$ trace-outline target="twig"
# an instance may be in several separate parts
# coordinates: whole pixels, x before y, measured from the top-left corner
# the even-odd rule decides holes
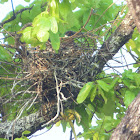
[[[61,86],[59,89],[58,82],[56,75],[56,71],[54,71],[54,75],[56,83],[56,87],[57,97],[57,113],[54,118],[53,118],[49,121],[41,126],[44,127],[51,123],[52,121],[53,123],[56,119],[57,118],[58,118],[60,111],[60,95],[59,95],[61,90]]]
[[[20,118],[24,110],[29,103],[32,99],[32,97],[29,101],[28,100],[20,110],[16,118],[11,124],[6,134],[7,136],[8,139],[8,135],[10,130],[13,126],[16,121]]]
[[[95,24],[94,23],[93,30],[94,28],[101,18],[110,7],[113,7],[111,6],[115,4],[116,3],[112,3],[103,13],[99,18]]]
[[[38,94],[36,94],[36,96],[33,100],[31,104],[27,109],[28,111],[30,109],[36,100],[38,96]]]
[[[0,26],[1,28],[4,24],[9,22],[15,19],[17,15],[21,13],[26,10],[31,10],[32,9],[34,5],[28,8],[24,8],[19,10],[20,11],[15,12],[15,16],[14,14],[12,17],[5,21],[1,23],[0,22]]]
[[[11,3],[13,12],[13,16],[15,16],[14,8],[13,4],[13,0],[11,0]]]

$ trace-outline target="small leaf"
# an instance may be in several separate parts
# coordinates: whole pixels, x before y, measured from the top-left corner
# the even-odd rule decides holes
[[[126,106],[127,107],[128,107],[130,103],[134,100],[135,96],[135,94],[134,93],[130,91],[126,91],[125,93],[124,102]]]
[[[103,81],[101,80],[97,80],[97,82],[102,89],[107,92],[110,90],[110,86]]]
[[[31,133],[31,132],[27,130],[23,132],[22,135],[26,135]]]
[[[87,83],[86,83],[80,91],[77,98],[77,102],[80,103],[81,103],[86,99],[90,92],[93,87],[93,82],[89,82]]]
[[[67,122],[65,120],[61,120],[62,128],[63,128],[63,132],[67,131],[66,130]]]
[[[56,20],[55,17],[51,17],[50,19],[51,23],[51,31],[56,34],[58,31],[58,25]]]
[[[103,98],[105,102],[105,105],[107,103],[107,99],[104,94],[103,90],[100,88],[102,87],[98,87],[98,94],[100,94]]]
[[[79,124],[81,120],[81,117],[77,111],[75,110],[69,109],[67,110],[68,114],[73,114],[74,116],[74,118],[75,116],[78,121]]]
[[[88,104],[87,108],[86,109],[87,112],[89,116],[89,120],[90,119],[93,117],[93,113],[95,110],[93,105],[92,104]]]
[[[56,127],[60,126],[61,122],[61,120],[56,123],[55,124]]]
[[[20,137],[22,138],[16,138],[13,140],[24,140],[24,138]]]
[[[91,88],[90,96],[90,100],[92,103],[97,93],[96,90],[97,92],[97,86],[93,86],[95,87],[92,89]]]
[[[112,89],[113,88],[120,78],[119,77],[115,77],[117,78],[113,79],[112,84],[111,82],[110,89]]]

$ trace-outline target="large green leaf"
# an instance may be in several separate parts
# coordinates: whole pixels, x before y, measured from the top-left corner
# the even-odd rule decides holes
[[[93,82],[89,82],[87,83],[86,83],[80,91],[77,98],[77,102],[80,103],[81,103],[86,99],[90,92],[93,87]]]

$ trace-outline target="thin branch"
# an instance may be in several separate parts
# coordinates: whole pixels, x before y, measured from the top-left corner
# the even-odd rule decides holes
[[[1,27],[6,23],[7,23],[15,19],[17,15],[23,12],[23,11],[30,10],[32,9],[34,5],[28,8],[24,8],[19,10],[20,11],[15,12],[15,15],[14,15],[10,18],[7,20],[0,23],[0,27]]]
[[[53,122],[58,118],[60,111],[60,94],[59,96],[61,89],[60,87],[59,89],[58,82],[56,75],[56,71],[54,71],[54,76],[56,81],[56,85],[57,99],[57,113],[54,118],[53,118],[48,122],[42,125],[42,127],[44,127],[51,123],[52,122]]]
[[[14,8],[13,4],[13,0],[11,0],[11,3],[13,12],[13,16],[15,16]]]

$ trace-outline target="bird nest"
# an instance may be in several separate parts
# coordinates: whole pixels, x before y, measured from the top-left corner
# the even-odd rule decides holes
[[[92,59],[93,52],[95,48],[95,40],[91,34],[79,34],[81,35],[76,35],[68,37],[65,37],[61,38],[61,42],[59,52],[57,53],[53,50],[51,45],[49,41],[46,43],[46,49],[44,50],[40,50],[39,47],[33,48],[28,48],[27,52],[27,56],[23,61],[23,66],[22,70],[23,78],[26,79],[26,84],[30,87],[25,91],[28,92],[36,93],[36,99],[39,99],[39,103],[40,101],[43,106],[45,103],[45,107],[46,109],[46,104],[54,102],[56,103],[58,99],[57,95],[58,91],[60,93],[63,100],[64,100],[73,96],[72,91],[72,89],[78,89],[77,92],[78,94],[79,89],[77,88],[81,88],[84,84],[90,77],[89,72],[90,74],[91,57]]]

